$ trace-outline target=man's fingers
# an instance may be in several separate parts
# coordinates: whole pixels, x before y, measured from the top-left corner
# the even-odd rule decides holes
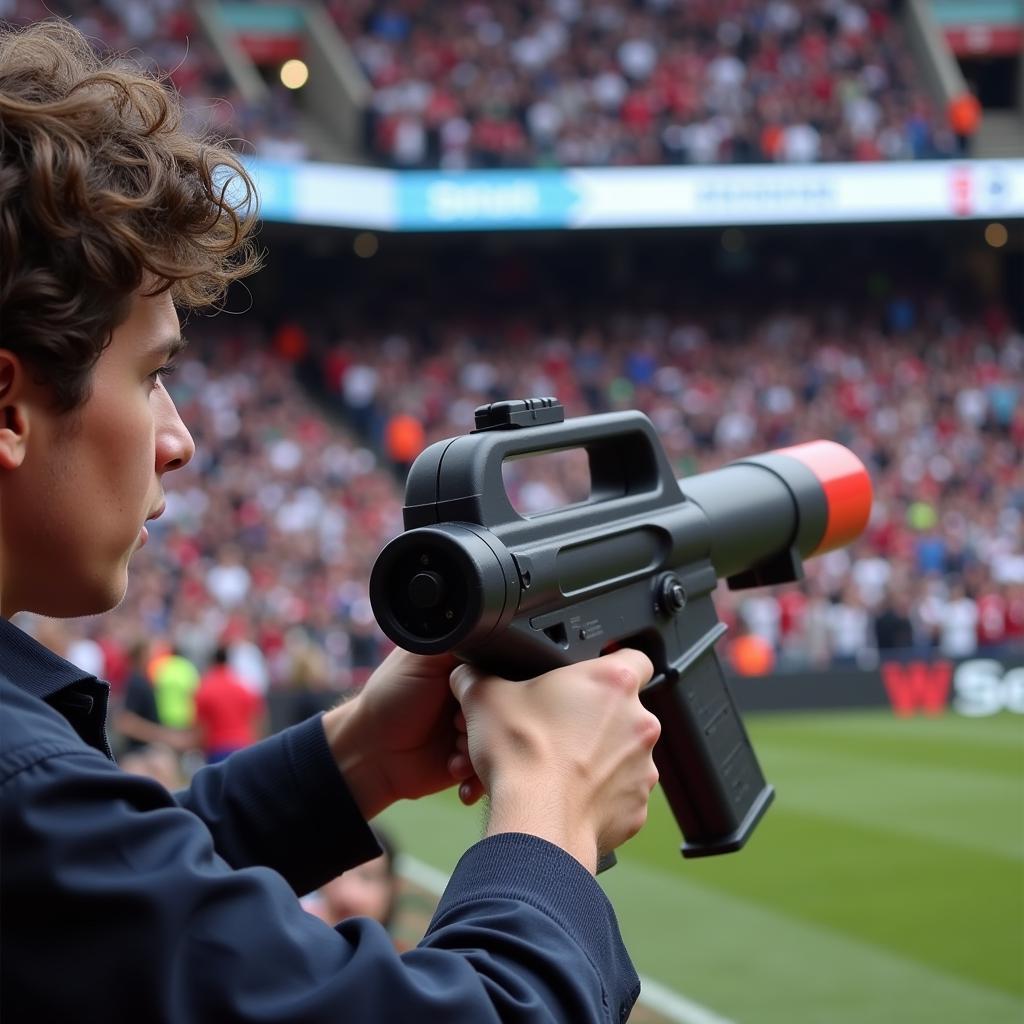
[[[639,650],[631,648],[622,648],[598,659],[598,663],[609,681],[617,683],[627,690],[637,691],[649,682],[654,672],[654,667],[648,656]],[[451,690],[461,705],[469,688],[484,677],[484,673],[467,664],[459,664],[450,675]]]
[[[475,776],[463,782],[459,788],[459,796],[460,800],[464,805],[469,806],[475,803],[483,796],[485,791],[483,786],[478,777]]]
[[[448,765],[449,774],[454,781],[461,782],[466,780],[475,774],[470,758],[465,753],[456,753],[449,758]]]
[[[648,656],[639,650],[628,648],[623,648],[602,657],[601,661],[605,669],[613,673],[614,679],[627,689],[638,690],[648,683],[654,674],[654,667]]]
[[[481,678],[481,673],[471,666],[466,664],[460,664],[450,673],[450,684],[452,692],[458,702],[462,703],[466,693],[471,686]]]

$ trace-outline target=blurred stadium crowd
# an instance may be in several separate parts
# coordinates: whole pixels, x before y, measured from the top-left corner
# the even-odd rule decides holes
[[[916,81],[915,69],[889,0],[707,0],[585,3],[581,0],[527,0],[457,4],[360,1],[330,5],[373,87],[371,148],[379,161],[402,167],[489,167],[687,164],[905,159],[953,154],[957,138],[942,125]]]
[[[925,95],[897,16],[898,0],[663,0],[492,0],[458,4],[421,0],[329,0],[325,5],[354,54],[372,90],[367,119],[366,158],[396,168],[467,168],[842,161],[948,157],[958,154],[962,139]],[[267,104],[248,104],[232,84],[188,6],[173,0],[68,0],[56,9],[113,50],[127,50],[169,73],[195,119],[252,145],[258,154],[285,160],[317,156],[294,131],[293,98],[280,84],[272,85]],[[40,19],[55,13],[41,0],[0,0],[0,17],[15,21]]]
[[[744,594],[720,590],[718,605],[727,621],[763,638],[782,667],[877,663],[878,649],[930,650],[956,658],[1024,640],[1024,358],[1024,341],[998,307],[968,322],[956,317],[938,295],[925,300],[896,299],[874,319],[837,307],[727,320],[692,316],[613,314],[554,324],[484,317],[432,326],[433,345],[414,332],[390,334],[375,345],[335,343],[323,355],[324,391],[401,476],[420,443],[466,431],[475,405],[509,396],[557,394],[570,415],[639,407],[652,418],[679,478],[745,455],[825,436],[856,450],[872,472],[876,497],[871,527],[858,545],[808,563],[807,586]],[[515,506],[527,514],[566,503],[566,466],[540,459],[511,487]]]
[[[432,324],[430,345],[415,331],[372,334],[360,328],[340,335],[287,322],[268,337],[257,325],[202,324],[169,386],[198,444],[193,464],[167,478],[167,510],[136,559],[127,601],[111,616],[69,624],[64,649],[120,685],[128,673],[127,651],[141,637],[204,668],[222,642],[244,684],[262,694],[287,691],[303,696],[302,712],[365,680],[388,647],[372,618],[365,585],[377,551],[400,530],[405,468],[425,443],[469,429],[475,405],[515,395],[557,394],[572,414],[639,407],[650,415],[680,477],[716,467],[735,457],[820,437],[835,439],[856,451],[871,470],[877,498],[869,530],[853,547],[810,561],[803,585],[734,594],[721,586],[716,602],[734,637],[759,637],[759,650],[735,652],[737,671],[877,664],[879,657],[996,653],[1024,645],[1024,344],[1000,307],[965,321],[934,297],[891,302],[877,322],[835,307],[732,321],[728,337],[715,320],[626,313],[545,327],[525,314],[515,322],[478,317]],[[565,468],[535,458],[526,474],[508,484],[516,508],[529,513],[565,501]],[[315,397],[297,381],[318,382]]]
[[[188,124],[194,129],[208,129],[219,136],[244,141],[240,148],[245,152],[280,159],[303,159],[310,155],[307,146],[296,134],[293,99],[280,84],[269,92],[268,103],[258,104],[247,101],[231,78],[220,57],[202,30],[192,4],[181,0],[60,0],[0,0],[0,18],[17,25],[58,16],[70,19],[98,48],[125,54],[145,68],[166,78],[180,95]]]
[[[935,294],[895,300],[876,313],[818,302],[784,314],[687,315],[575,309],[560,322],[544,317],[441,316],[426,328],[294,322],[269,330],[248,320],[198,325],[190,332],[202,362],[187,353],[170,385],[199,450],[191,466],[168,479],[168,508],[136,560],[127,600],[116,613],[95,621],[33,624],[53,646],[109,680],[123,697],[137,665],[174,667],[167,694],[186,690],[185,711],[147,713],[176,728],[189,724],[188,696],[222,644],[237,681],[261,697],[288,691],[296,717],[365,680],[387,647],[372,617],[366,585],[376,552],[400,530],[403,474],[425,443],[470,429],[474,406],[501,398],[556,394],[571,415],[636,407],[651,415],[680,478],[750,453],[825,436],[850,446],[871,469],[877,496],[871,527],[857,545],[811,562],[804,586],[740,594],[721,590],[717,603],[734,636],[757,638],[757,649],[730,648],[737,670],[858,664],[929,651],[959,657],[1024,645],[1024,340],[1000,307],[964,316]],[[890,0],[645,0],[474,2],[332,0],[326,4],[373,86],[369,140],[376,160],[398,168],[892,159],[951,155],[959,140],[922,94]],[[175,0],[69,0],[58,8],[90,35],[167,71],[191,116],[277,157],[305,157],[283,91],[259,110],[242,102],[187,6]],[[541,465],[511,485],[521,510],[550,507],[564,500],[564,471]],[[24,22],[56,13],[39,0],[0,0],[0,18]]]

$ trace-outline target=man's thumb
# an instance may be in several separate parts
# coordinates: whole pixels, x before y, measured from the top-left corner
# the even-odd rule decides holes
[[[481,673],[468,664],[460,664],[450,673],[450,684],[451,690],[456,699],[461,705],[470,687],[481,678]]]

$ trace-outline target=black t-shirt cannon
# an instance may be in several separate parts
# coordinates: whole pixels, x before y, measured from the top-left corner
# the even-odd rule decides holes
[[[454,650],[462,659],[506,678],[522,679],[620,647],[640,648],[652,659],[656,673],[640,697],[663,725],[654,754],[662,785],[684,837],[682,855],[695,858],[741,848],[773,798],[726,683],[714,645],[727,628],[719,621],[711,597],[719,577],[738,589],[801,579],[803,559],[844,545],[862,533],[871,507],[871,485],[865,468],[853,453],[831,441],[817,441],[739,460],[719,469],[677,481],[649,418],[638,412],[607,413],[564,421],[564,410],[552,397],[501,402],[477,409],[475,431],[430,445],[415,461],[407,478],[404,533],[384,547],[371,573],[370,596],[379,625],[398,646],[424,655]],[[501,470],[506,459],[574,448],[587,451],[592,488],[586,501],[532,516],[522,516],[511,506]]]

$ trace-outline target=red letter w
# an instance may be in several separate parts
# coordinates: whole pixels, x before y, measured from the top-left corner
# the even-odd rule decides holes
[[[881,673],[894,712],[899,716],[911,716],[920,710],[929,715],[938,715],[946,710],[952,675],[952,664],[945,661],[930,662],[913,662],[905,664],[897,662],[886,662],[881,665]]]

